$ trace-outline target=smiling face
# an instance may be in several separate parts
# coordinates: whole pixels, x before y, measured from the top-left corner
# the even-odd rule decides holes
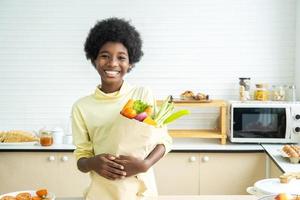
[[[128,52],[126,48],[122,43],[116,42],[106,42],[101,48],[95,61],[94,61],[96,68],[98,72],[101,77],[101,90],[104,92],[109,93],[114,92],[119,90],[123,82],[123,78],[128,71],[130,67],[129,58]]]

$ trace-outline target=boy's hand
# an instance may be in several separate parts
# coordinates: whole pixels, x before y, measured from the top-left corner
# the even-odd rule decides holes
[[[139,173],[146,172],[149,168],[150,167],[148,162],[146,161],[148,160],[143,160],[135,157],[129,156],[120,155],[119,157],[116,157],[114,161],[119,164],[123,166],[124,166],[124,170],[126,173],[126,177],[129,177],[135,175]]]
[[[124,166],[115,162],[116,157],[112,155],[108,154],[99,154],[94,157],[90,158],[89,161],[90,168],[100,175],[101,176],[110,180],[114,180],[123,178],[126,176],[126,172],[124,170]]]

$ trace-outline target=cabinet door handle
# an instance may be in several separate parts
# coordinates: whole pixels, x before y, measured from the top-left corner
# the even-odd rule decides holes
[[[55,161],[55,157],[53,156],[49,156],[48,159],[48,161]]]
[[[195,162],[196,161],[196,157],[194,156],[192,156],[189,158],[189,162]]]
[[[202,158],[202,162],[208,162],[209,161],[209,157],[207,156],[203,156]]]
[[[62,156],[61,161],[65,162],[69,160],[68,157],[69,156]]]

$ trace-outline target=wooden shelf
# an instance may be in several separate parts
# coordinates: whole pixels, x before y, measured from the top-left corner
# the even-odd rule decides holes
[[[210,138],[219,139],[221,140],[221,144],[226,144],[227,132],[227,102],[223,100],[213,100],[210,102],[201,103],[197,102],[187,103],[179,102],[173,103],[178,107],[197,107],[201,108],[218,107],[220,108],[219,121],[219,130],[197,130],[185,129],[183,130],[179,129],[173,130],[169,130],[169,134],[173,137],[180,138]],[[157,101],[157,104],[159,105],[163,102],[161,101]]]
[[[188,137],[189,138],[222,138],[226,137],[220,134],[220,131],[216,130],[169,130],[169,134],[173,137],[184,138]]]
[[[192,103],[174,103],[175,105],[180,106],[197,107],[217,107],[226,106],[227,108],[227,102],[223,100],[213,100],[210,102],[203,102],[199,103],[196,101]],[[158,100],[157,103],[157,105],[161,105],[163,101],[162,100]]]

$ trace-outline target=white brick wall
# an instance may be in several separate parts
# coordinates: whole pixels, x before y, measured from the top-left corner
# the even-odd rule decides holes
[[[7,129],[33,129],[43,126],[66,126],[71,106],[76,99],[93,91],[99,80],[95,70],[85,58],[83,50],[83,43],[90,28],[97,20],[112,16],[123,17],[131,20],[140,32],[144,41],[144,51],[145,55],[142,60],[126,78],[132,83],[150,86],[158,98],[163,98],[169,94],[176,95],[187,89],[207,93],[213,98],[238,99],[238,77],[246,76],[251,78],[253,84],[259,82],[267,82],[271,84],[290,84],[294,83],[296,31],[296,0],[190,0],[186,1],[178,0],[125,1],[119,0],[104,1],[46,0],[0,0],[0,130]]]

